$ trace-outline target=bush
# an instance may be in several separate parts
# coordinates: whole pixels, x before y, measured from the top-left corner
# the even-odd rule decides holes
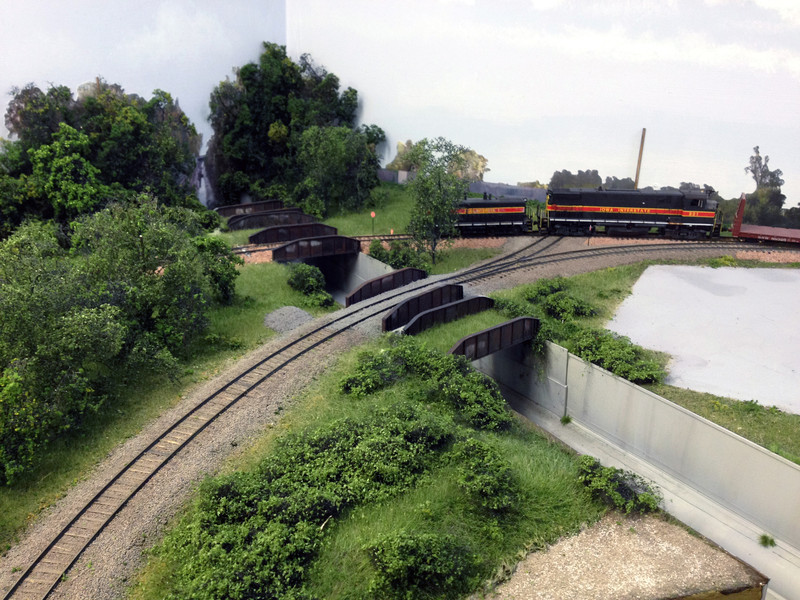
[[[390,407],[377,408],[364,418],[341,419],[320,428],[281,438],[273,452],[251,473],[226,475],[204,483],[195,511],[168,535],[161,550],[176,561],[171,598],[227,599],[232,598],[303,598],[301,587],[308,568],[320,546],[327,521],[358,505],[383,501],[407,490],[425,473],[439,463],[440,457],[452,439],[452,422],[402,402]],[[438,578],[439,567],[427,567],[422,554],[390,572],[415,572],[414,560],[423,561],[418,572]],[[447,557],[452,554],[448,545],[424,542],[422,549],[436,551],[430,556]],[[463,561],[454,559],[444,566],[458,579]],[[395,566],[391,548],[398,544],[390,544],[377,553]]]
[[[467,548],[460,545],[454,536],[434,533],[415,533],[399,532],[385,537],[365,548],[377,573],[377,577],[370,590],[376,597],[387,598],[417,599],[432,598],[457,598],[470,589],[470,581],[476,571],[476,562]]]
[[[629,338],[604,331],[591,331],[585,330],[572,341],[570,350],[580,357],[634,383],[646,383],[661,382],[665,376],[665,372],[658,363],[643,356],[643,350],[630,342]]]
[[[395,269],[399,269],[411,267],[421,269],[429,274],[431,266],[423,256],[413,248],[409,242],[405,240],[392,240],[388,250],[384,247],[381,241],[376,239],[370,243],[369,251],[369,255],[374,258],[381,261]]]
[[[362,353],[353,375],[347,377],[340,382],[340,391],[360,397],[373,393],[407,376],[417,376],[424,384],[423,394],[427,399],[447,404],[472,427],[488,430],[500,430],[508,428],[512,422],[512,416],[496,384],[493,380],[474,370],[464,357],[440,353],[426,348],[408,336],[395,336],[394,345],[376,354]]]
[[[548,296],[541,301],[541,306],[546,314],[563,322],[578,317],[594,316],[596,313],[595,309],[589,304],[571,296],[563,291],[558,291]]]
[[[289,286],[305,295],[309,295],[325,291],[325,281],[324,276],[319,268],[314,266],[303,263],[294,263],[290,265],[290,272],[288,282]]]
[[[589,489],[593,497],[608,504],[616,509],[628,514],[632,512],[644,513],[657,511],[662,498],[658,490],[641,477],[631,472],[622,470],[612,467],[603,467],[596,458],[585,454],[581,457],[579,480]]]
[[[557,277],[553,278],[539,280],[532,285],[528,291],[524,294],[524,298],[529,302],[534,303],[538,303],[552,294],[560,292],[564,292],[567,288],[567,279],[563,277]]]
[[[476,439],[470,439],[455,446],[455,457],[458,464],[458,485],[466,491],[475,503],[492,513],[500,513],[508,511],[517,504],[519,497],[519,489],[512,469],[492,447]]]

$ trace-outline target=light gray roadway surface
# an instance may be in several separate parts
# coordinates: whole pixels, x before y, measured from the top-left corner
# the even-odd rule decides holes
[[[634,286],[632,295],[624,301],[608,325],[609,330],[628,336],[635,344],[672,354],[667,384],[742,400],[755,400],[761,404],[800,414],[800,269],[767,269],[721,268],[658,265],[649,267]]]

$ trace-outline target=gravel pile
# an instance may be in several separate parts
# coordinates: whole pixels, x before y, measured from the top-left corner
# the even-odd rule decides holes
[[[312,320],[314,317],[304,310],[294,306],[285,306],[265,315],[264,326],[271,329],[279,333],[285,333],[291,331]]]

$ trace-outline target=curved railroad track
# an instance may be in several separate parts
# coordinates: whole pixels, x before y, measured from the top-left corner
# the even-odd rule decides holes
[[[565,248],[564,238],[541,237],[534,240],[521,249],[452,275],[426,279],[407,287],[364,302],[320,320],[317,326],[305,334],[289,342],[234,376],[177,419],[131,460],[119,469],[69,521],[5,591],[4,600],[37,600],[47,598],[59,584],[84,551],[100,534],[133,497],[173,458],[190,442],[230,408],[254,392],[271,377],[315,348],[319,348],[343,332],[392,308],[403,298],[418,293],[422,289],[447,282],[473,284],[499,277],[521,269],[535,269],[554,264],[578,264],[578,260],[596,262],[613,258],[618,262],[633,262],[651,257],[661,257],[664,253],[693,254],[706,250],[723,253],[719,243],[691,242]]]

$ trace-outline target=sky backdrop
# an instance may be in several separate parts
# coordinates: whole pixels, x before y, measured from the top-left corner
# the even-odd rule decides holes
[[[230,0],[225,3],[208,0],[67,0],[0,0],[4,24],[0,36],[0,93],[29,83],[77,86],[98,76],[148,98],[157,87],[171,93],[208,141],[208,98],[212,89],[236,67],[258,59],[262,40],[285,44],[294,60],[305,53],[359,92],[362,122],[380,125],[390,138],[382,158],[385,165],[395,154],[396,142],[441,136],[476,150],[489,160],[486,180],[495,182],[548,181],[555,170],[597,169],[601,176],[634,177],[642,128],[647,128],[640,186],[677,185],[685,181],[715,186],[726,199],[754,189],[754,181],[743,171],[756,144],[784,174],[786,207],[800,204],[800,3],[795,0],[506,0]]]

